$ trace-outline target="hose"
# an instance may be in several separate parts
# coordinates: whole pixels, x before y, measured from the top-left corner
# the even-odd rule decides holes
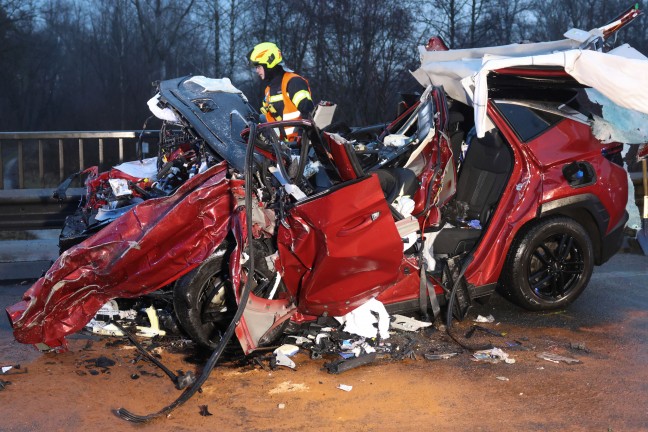
[[[173,410],[186,402],[196,393],[200,390],[201,386],[205,383],[234,333],[236,327],[243,314],[248,300],[253,277],[248,277],[242,291],[237,310],[225,333],[209,358],[202,372],[193,385],[185,390],[175,401],[154,413],[146,415],[140,415],[132,413],[124,408],[120,408],[115,411],[116,415],[125,420],[135,423],[145,423],[160,417],[169,415]],[[252,224],[252,176],[254,165],[254,141],[256,134],[256,124],[251,123],[245,162],[245,197],[247,234],[248,238]],[[249,249],[249,274],[254,275],[255,270],[253,242],[248,241]]]

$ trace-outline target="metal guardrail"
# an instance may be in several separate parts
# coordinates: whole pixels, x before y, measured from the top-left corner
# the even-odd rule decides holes
[[[157,155],[159,131],[104,131],[59,131],[57,132],[0,132],[0,231],[51,228],[58,228],[62,226],[64,218],[78,207],[79,200],[84,191],[79,182],[68,190],[68,197],[62,202],[51,197],[58,184],[70,175],[97,164],[101,172],[121,162]]]
[[[54,187],[70,174],[98,164],[101,170],[107,169],[106,163],[110,161],[109,166],[128,160],[133,160],[152,153],[150,139],[154,137],[156,147],[159,131],[76,131],[60,131],[56,132],[0,132],[0,189],[16,189]],[[12,182],[9,186],[5,185],[8,175]],[[8,167],[17,171],[8,173]],[[145,141],[139,142],[141,133]],[[57,165],[51,162],[58,161]],[[105,157],[110,154],[110,158]]]

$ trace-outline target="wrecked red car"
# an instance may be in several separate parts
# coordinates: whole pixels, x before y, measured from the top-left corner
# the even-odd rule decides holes
[[[450,314],[461,317],[471,302],[499,290],[524,308],[542,310],[566,307],[585,290],[594,266],[602,264],[620,248],[626,218],[627,176],[620,163],[621,143],[604,143],[592,133],[595,105],[587,98],[590,85],[569,66],[550,59],[538,62],[527,58],[553,55],[557,51],[603,54],[597,50],[605,35],[593,34],[584,41],[568,39],[550,47],[540,44],[495,48],[499,59],[508,52],[511,60],[491,69],[479,65],[471,83],[450,64],[457,59],[482,59],[488,49],[429,52],[447,59],[424,62],[415,75],[425,87],[390,125],[358,128],[337,124],[322,129],[309,120],[262,124],[244,96],[227,81],[190,76],[161,82],[158,96],[149,105],[164,122],[160,135],[160,154],[146,174],[124,168],[101,174],[90,171],[85,207],[65,224],[61,241],[63,252],[51,269],[26,292],[21,302],[7,309],[17,340],[46,350],[65,348],[65,336],[80,331],[108,300],[135,298],[153,293],[173,305],[174,317],[181,329],[200,345],[216,348],[233,328],[245,354],[269,344],[298,325],[322,317],[343,316],[374,298],[390,312],[437,317],[444,304]],[[300,138],[296,143],[279,140],[281,128],[297,128]]]

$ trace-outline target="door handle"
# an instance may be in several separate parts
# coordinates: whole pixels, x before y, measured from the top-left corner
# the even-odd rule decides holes
[[[380,216],[380,212],[375,212],[370,215],[366,217],[358,224],[351,227],[343,227],[338,233],[338,237],[342,237],[351,235],[362,230],[366,228]]]

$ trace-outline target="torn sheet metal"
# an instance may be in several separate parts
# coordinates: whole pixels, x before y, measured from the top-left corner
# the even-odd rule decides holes
[[[143,202],[93,236],[62,254],[43,277],[38,280],[24,295],[22,301],[7,308],[17,342],[29,344],[41,344],[40,349],[66,348],[65,336],[80,330],[109,299],[116,298],[134,298],[158,289],[191,270],[208,257],[227,235],[232,206],[229,182],[226,177],[226,164],[222,163],[211,168],[203,174],[195,176],[182,185],[173,195]]]
[[[390,336],[388,331],[390,323],[389,315],[381,302],[375,299],[370,300],[342,317],[334,317],[344,326],[343,330],[349,333],[356,334],[363,337],[374,338],[379,334],[382,339],[386,339]]]

